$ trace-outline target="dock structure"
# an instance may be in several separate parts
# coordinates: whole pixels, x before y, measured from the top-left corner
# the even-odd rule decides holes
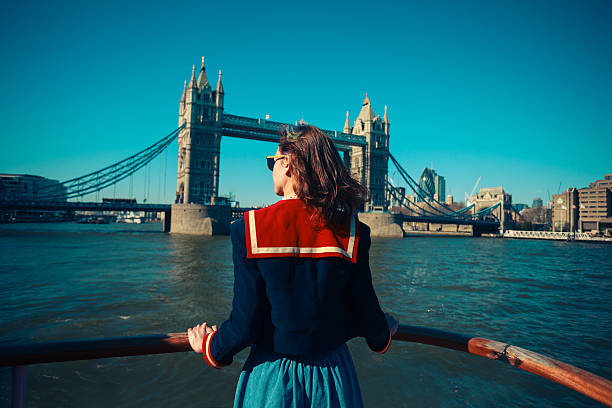
[[[540,239],[545,240],[568,241],[577,241],[600,242],[607,242],[612,243],[612,237],[599,237],[589,233],[581,232],[563,232],[541,231],[529,231],[509,230],[504,232],[503,236],[504,238],[527,239]]]

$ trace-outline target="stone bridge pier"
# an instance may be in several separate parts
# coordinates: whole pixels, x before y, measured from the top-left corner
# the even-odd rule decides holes
[[[206,205],[190,203],[191,204],[176,204],[172,205],[172,212],[170,224],[170,231],[173,233],[179,233],[195,235],[225,235],[229,234],[229,227],[232,216],[232,208],[228,206],[214,205]]]

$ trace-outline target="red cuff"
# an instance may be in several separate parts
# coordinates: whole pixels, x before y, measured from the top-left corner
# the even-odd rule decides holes
[[[218,332],[214,331],[204,336],[202,347],[202,351],[204,358],[208,365],[215,368],[220,368],[224,365],[219,364],[212,356],[211,349],[211,344],[213,336]]]
[[[392,338],[391,332],[389,330],[389,338],[387,343],[384,349],[383,349],[379,351],[375,351],[378,353],[383,354],[387,352],[390,347],[391,342]]]

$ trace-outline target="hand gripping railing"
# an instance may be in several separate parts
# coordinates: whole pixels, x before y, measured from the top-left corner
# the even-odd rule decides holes
[[[417,326],[400,325],[394,340],[415,342],[457,350],[505,362],[513,366],[559,383],[606,405],[612,408],[612,382],[595,374],[531,351],[492,340]],[[170,333],[169,334],[116,338],[52,342],[25,345],[0,347],[0,366],[13,366],[13,378],[12,407],[25,407],[26,365],[32,364],[127,356],[191,351],[187,333]]]

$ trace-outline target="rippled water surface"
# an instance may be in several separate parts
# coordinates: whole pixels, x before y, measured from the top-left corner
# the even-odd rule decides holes
[[[221,322],[230,312],[233,279],[230,237],[194,237],[163,234],[158,224],[126,225],[84,225],[66,223],[0,225],[0,341],[2,345],[65,339],[126,336],[181,331],[201,321]],[[401,239],[373,239],[371,261],[374,283],[384,310],[394,313],[403,324],[426,326],[495,339],[543,353],[612,379],[612,245],[475,238],[412,237]],[[366,406],[466,407],[529,406],[600,406],[595,402],[555,383],[498,362],[455,351],[417,344],[394,342],[389,353],[383,356],[370,352],[361,338],[349,342]],[[232,406],[235,385],[248,351],[241,352],[230,367],[215,371],[193,352],[28,366],[28,407],[162,406],[199,407]],[[8,407],[11,381],[9,368],[0,368],[0,402]]]

